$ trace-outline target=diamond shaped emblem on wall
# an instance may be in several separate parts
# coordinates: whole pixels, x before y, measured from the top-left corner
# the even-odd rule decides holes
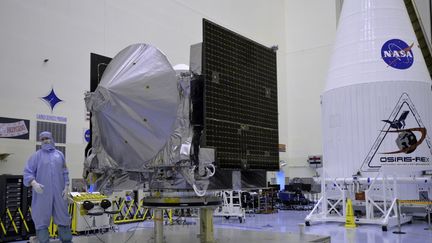
[[[59,98],[58,97],[55,92],[53,88],[52,88],[50,92],[47,96],[43,97],[40,97],[48,104],[51,109],[52,112],[54,108],[58,103],[64,101]]]

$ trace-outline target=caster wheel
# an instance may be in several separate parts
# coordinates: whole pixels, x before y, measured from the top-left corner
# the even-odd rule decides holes
[[[310,226],[310,222],[308,221],[306,221],[305,224],[306,226]]]
[[[239,221],[239,223],[243,223],[243,218],[242,217],[238,217]]]
[[[229,220],[230,216],[225,216],[224,215],[225,219]]]
[[[387,226],[382,226],[382,231],[387,232],[388,231]]]

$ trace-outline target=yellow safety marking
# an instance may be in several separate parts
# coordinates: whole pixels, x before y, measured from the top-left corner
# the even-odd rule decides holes
[[[114,219],[116,222],[118,217],[118,216],[121,212],[123,210],[123,206],[125,202],[125,200],[122,200],[122,202],[119,208],[119,213],[115,214]]]
[[[398,199],[399,203],[407,204],[411,204],[426,205],[432,205],[432,201],[428,201],[416,200],[399,200]]]
[[[2,221],[0,219],[0,224],[4,234],[5,236],[6,234],[7,233]]]
[[[27,232],[29,232],[29,228],[28,227],[25,219],[22,213],[21,208],[18,208],[19,213],[21,217],[22,221],[23,222]]]
[[[13,219],[9,209],[6,210],[9,217],[11,221],[15,232],[18,233],[18,230]]]
[[[173,222],[173,209],[169,209],[168,212],[169,222],[172,226]]]
[[[165,203],[180,203],[180,198],[164,198],[163,201]]]
[[[126,220],[119,220],[115,222],[116,224],[123,223],[127,223],[136,222],[145,221],[142,219],[128,219]]]
[[[125,217],[129,217],[129,213],[131,208],[134,204],[134,200],[132,200],[129,207],[128,208],[127,213],[126,211]]]

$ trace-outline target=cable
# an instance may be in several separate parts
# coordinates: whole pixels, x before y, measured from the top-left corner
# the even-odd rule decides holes
[[[87,152],[87,157],[91,156],[90,155],[91,152],[92,154],[93,147],[91,147]]]
[[[199,190],[195,184],[193,184],[193,188],[195,192],[197,195],[197,196],[202,197],[206,194],[206,190]]]
[[[92,228],[89,224],[88,221],[87,221],[85,216],[83,216],[84,219],[89,229],[93,229]],[[101,241],[103,243],[107,243],[104,241],[95,233],[94,235],[100,240],[98,241]]]
[[[212,164],[208,164],[205,169],[206,170],[206,174],[203,178],[202,176],[201,179],[208,179],[214,175],[216,171],[215,166]],[[211,167],[213,169],[211,169],[207,167]]]
[[[130,228],[125,232],[129,232],[133,229],[135,230],[138,229],[147,229],[152,227],[141,226],[137,227],[135,226]]]
[[[124,243],[127,243],[134,235],[138,227],[141,222],[138,222],[136,226],[135,227],[135,228],[132,233],[129,237]],[[128,232],[130,232],[128,231],[134,227],[131,228],[126,231]]]
[[[215,174],[216,170],[214,165],[212,164],[207,165],[212,168],[212,170],[207,167],[206,168],[209,173],[210,173],[209,177],[211,177]]]
[[[139,222],[138,222],[135,227],[133,227],[129,228],[126,232],[130,232],[131,230],[132,228],[133,230],[133,231],[131,235],[129,237],[124,243],[127,243],[133,236],[138,228],[139,224],[143,221]],[[107,243],[103,240],[95,233],[94,235],[98,238],[97,239],[103,243]],[[86,219],[86,217],[83,217],[89,229],[92,229],[92,227],[91,227]],[[144,227],[140,227],[141,228],[146,228]]]

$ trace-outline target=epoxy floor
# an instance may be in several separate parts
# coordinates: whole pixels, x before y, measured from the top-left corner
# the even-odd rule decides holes
[[[427,222],[414,220],[412,224],[402,225],[402,231],[407,233],[401,235],[392,233],[398,228],[389,228],[387,232],[383,232],[380,226],[372,225],[360,225],[355,229],[345,229],[342,223],[318,223],[305,228],[305,234],[326,235],[331,237],[331,242],[342,243],[410,243],[432,243],[432,231],[423,229],[427,227]],[[306,211],[280,211],[278,214],[258,215],[246,218],[246,223],[240,224],[235,220],[226,220],[218,217],[214,220],[216,227],[234,227],[238,228],[259,230],[279,232],[299,232],[299,224],[304,223],[304,219],[308,212]]]
[[[331,236],[331,242],[364,243],[425,243],[432,242],[432,231],[423,229],[427,227],[426,221],[415,221],[411,224],[402,226],[403,235],[393,234],[396,228],[389,228],[388,232],[383,232],[380,226],[368,225],[361,225],[354,229],[345,229],[343,225],[339,223],[327,223],[315,224],[309,227],[305,227],[304,234]],[[279,232],[287,233],[290,232],[299,232],[299,224],[304,223],[304,219],[308,212],[306,211],[280,211],[279,213],[273,214],[258,214],[254,216],[246,216],[246,222],[241,223],[236,219],[231,219],[227,220],[220,217],[214,218],[216,236],[222,231],[228,232],[232,229],[238,229],[234,233],[243,232],[247,235],[252,235],[252,231],[256,231],[264,233]],[[135,234],[127,234],[131,236],[128,242],[143,242],[137,233],[141,230],[149,231],[153,226],[152,222],[148,221],[144,222],[124,225],[119,225],[120,232],[124,232],[136,230]],[[178,232],[190,232],[195,238],[195,232],[199,226],[196,218],[187,218],[187,222],[197,225],[181,226],[164,226],[165,231],[170,234]],[[74,242],[102,242],[93,236],[89,238],[85,236],[74,237]],[[250,243],[255,242],[277,242],[267,237],[267,240],[251,240]],[[106,234],[98,236],[106,236]]]
[[[330,238],[328,237],[318,236],[305,234],[301,235],[297,233],[292,233],[272,232],[249,230],[243,230],[231,228],[216,228],[214,234],[215,239],[217,243],[249,243],[253,242],[294,243],[303,243],[307,242],[322,243],[330,243]],[[110,242],[123,243],[131,243],[154,242],[153,236],[153,232],[151,228],[147,228],[132,232],[119,232],[106,234],[98,236],[99,239],[93,236],[84,238],[84,237],[74,239],[74,243],[106,243]],[[197,235],[198,231],[197,227],[175,225],[167,227],[164,232],[164,239],[166,243],[201,243]]]

